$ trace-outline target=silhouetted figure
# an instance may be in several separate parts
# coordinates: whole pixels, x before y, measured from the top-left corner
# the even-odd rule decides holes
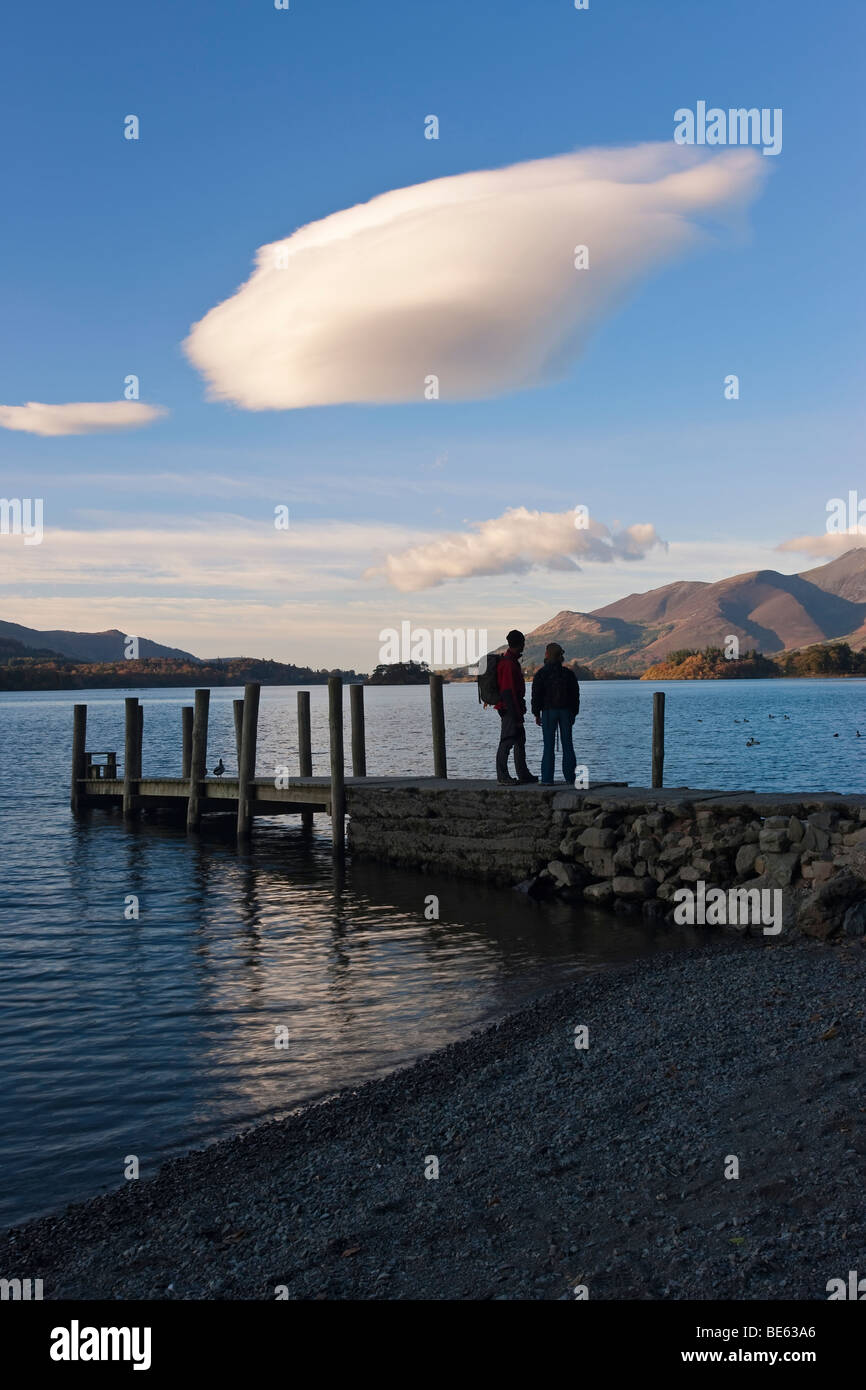
[[[495,706],[501,720],[501,735],[496,757],[497,781],[502,784],[538,782],[538,778],[529,771],[525,756],[526,737],[524,724],[525,704],[525,682],[519,660],[525,645],[525,636],[516,628],[507,634],[508,650],[498,661],[496,671],[500,699]],[[512,778],[508,771],[508,756],[512,751],[517,778]]]
[[[543,664],[536,673],[532,683],[531,708],[537,724],[542,728],[544,742],[541,769],[541,783],[547,785],[554,784],[556,738],[558,730],[562,754],[562,769],[565,783],[575,785],[576,757],[573,746],[572,729],[579,710],[580,697],[578,681],[572,670],[564,665],[564,649],[556,642],[547,645]]]
[[[214,776],[221,777],[224,773],[225,769],[223,760],[220,758],[216,766],[212,770]]]

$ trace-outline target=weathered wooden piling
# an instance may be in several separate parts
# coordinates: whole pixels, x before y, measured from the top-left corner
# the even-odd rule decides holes
[[[297,710],[299,773],[301,777],[312,777],[311,717],[310,710],[310,693],[306,691],[297,691]],[[305,809],[301,814],[302,827],[306,830],[311,830],[313,823],[313,811]]]
[[[261,687],[259,683],[247,683],[243,703],[242,737],[239,763],[237,836],[239,840],[245,840],[250,836],[252,821],[252,803],[254,796],[254,787],[257,740],[257,727]]]
[[[143,711],[136,697],[126,697],[125,702],[125,741],[122,813],[126,820],[136,819],[140,808],[137,793],[138,783],[141,777],[142,761]]]
[[[192,736],[192,750],[187,809],[187,830],[195,830],[199,828],[201,816],[201,784],[207,773],[207,747],[210,689],[196,689],[194,699],[194,712]]]
[[[343,855],[345,848],[345,788],[342,681],[342,677],[328,677],[331,790],[330,798],[333,850],[336,855]]]
[[[364,709],[364,689],[362,684],[354,683],[349,686],[351,723],[352,774],[357,777],[366,777],[366,772],[365,722]]]
[[[238,770],[240,768],[244,701],[240,698],[233,701],[233,708],[236,748],[236,757]]]
[[[75,704],[73,711],[73,732],[70,801],[71,810],[74,815],[80,815],[84,806],[84,800],[78,783],[85,777],[86,748],[87,704]]]
[[[311,722],[310,707],[310,693],[306,691],[299,691],[297,695],[299,774],[302,778],[312,776]]]
[[[664,743],[665,692],[657,691],[653,695],[652,771],[651,787],[663,787]]]
[[[447,778],[447,766],[444,711],[443,678],[441,674],[430,673],[430,689],[434,766],[434,777],[443,779]]]
[[[181,711],[182,721],[182,774],[183,779],[189,779],[191,775],[193,725],[194,711],[192,706],[184,706]]]

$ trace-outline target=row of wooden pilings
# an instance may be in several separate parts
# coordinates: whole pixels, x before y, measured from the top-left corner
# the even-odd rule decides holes
[[[234,723],[238,769],[237,835],[240,841],[249,838],[252,824],[260,690],[260,683],[247,683],[243,699],[233,700]],[[202,785],[207,775],[207,749],[210,689],[197,689],[194,695],[194,705],[182,707],[182,778],[188,782],[186,828],[192,832],[199,828],[202,810]],[[343,724],[343,678],[328,678],[329,715],[330,802],[334,851],[341,854],[345,846],[345,766]],[[125,745],[123,779],[123,815],[126,820],[135,820],[141,811],[139,784],[142,778],[143,708],[137,696],[125,698]],[[87,705],[74,705],[71,789],[71,809],[77,816],[86,805],[87,751]],[[443,676],[433,673],[430,679],[434,777],[447,778],[443,684]],[[349,686],[350,700],[352,776],[367,776],[363,685],[355,683]],[[302,689],[297,695],[299,778],[312,777],[310,692]],[[302,823],[311,825],[313,810],[302,810]]]

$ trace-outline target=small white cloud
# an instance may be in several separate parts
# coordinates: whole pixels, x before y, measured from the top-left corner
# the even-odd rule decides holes
[[[629,560],[640,559],[655,546],[666,547],[651,524],[638,524],[613,532],[603,524],[592,520],[584,529],[575,529],[573,509],[562,513],[533,511],[522,507],[507,510],[502,516],[478,523],[468,533],[451,533],[388,556],[382,566],[368,570],[364,577],[373,578],[382,575],[397,589],[407,593],[437,586],[450,579],[464,579],[476,576],[525,573],[533,569],[561,570],[579,568],[578,559],[593,563],[608,563],[616,559]]]
[[[817,558],[829,560],[840,556],[853,549],[866,547],[866,535],[858,532],[834,532],[815,535],[803,535],[781,543],[775,548],[779,551],[804,554]]]
[[[702,217],[735,220],[757,191],[767,164],[754,149],[714,152],[670,143],[599,149],[440,179],[393,191],[301,228],[284,240],[260,247],[253,275],[239,290],[193,326],[183,348],[208,382],[210,396],[256,411],[349,403],[423,401],[427,377],[437,376],[441,400],[477,399],[558,379],[581,352],[590,333],[640,280],[700,241]],[[588,247],[589,268],[575,269],[577,244]]]
[[[140,428],[167,414],[165,408],[134,401],[120,401],[53,404],[29,402],[22,406],[0,406],[0,427],[45,436],[80,435]]]

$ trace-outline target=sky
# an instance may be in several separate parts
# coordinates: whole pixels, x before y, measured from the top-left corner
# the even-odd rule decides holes
[[[571,0],[295,1],[278,11],[270,0],[68,6],[52,1],[6,15],[0,133],[5,201],[0,233],[0,490],[5,499],[43,499],[42,543],[0,533],[0,618],[40,628],[121,629],[208,657],[246,655],[368,671],[380,659],[381,631],[402,625],[487,631],[494,646],[513,625],[528,631],[562,609],[585,611],[677,579],[713,580],[752,569],[804,570],[863,539],[826,536],[827,502],[866,489],[863,466],[863,7],[851,1],[732,0],[722,8],[680,0],[594,0],[582,11]],[[782,150],[676,144],[675,112],[706,107],[781,110]],[[729,375],[738,376],[739,398],[725,397]]]

